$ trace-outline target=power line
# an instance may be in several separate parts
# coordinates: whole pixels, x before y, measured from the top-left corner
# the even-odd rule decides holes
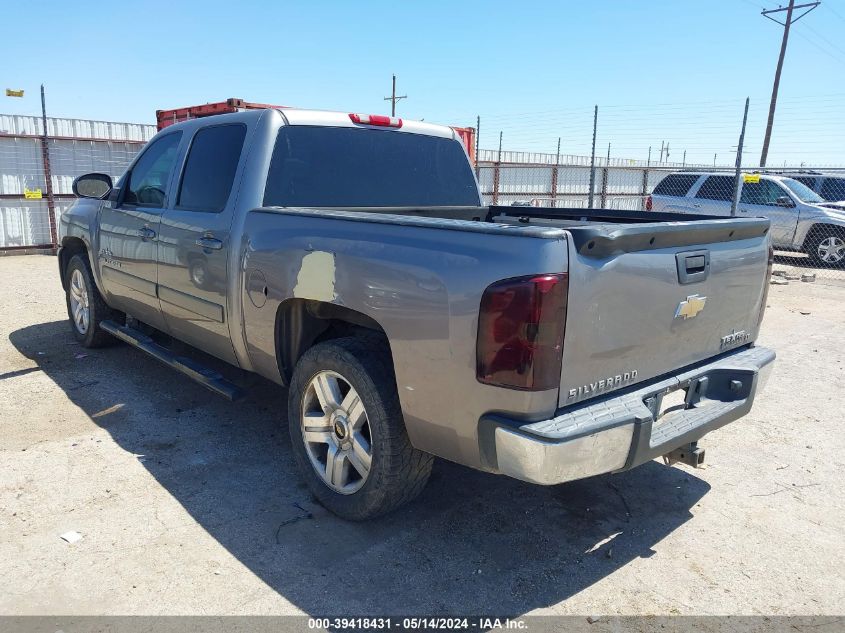
[[[819,5],[821,0],[795,6],[795,0],[790,0],[788,7],[783,8],[764,10],[761,15],[783,26],[783,36],[773,86],[772,94],[760,162],[760,167],[765,167],[770,143],[780,81],[788,40],[789,33],[791,24],[799,20]],[[772,16],[783,12],[787,11],[785,22],[781,22]],[[794,17],[795,8],[805,10],[800,15]]]
[[[813,33],[816,37],[824,42],[827,46],[841,54],[845,54],[845,48],[842,48],[834,42],[830,40],[825,36],[810,25],[805,23],[801,26],[806,29]]]

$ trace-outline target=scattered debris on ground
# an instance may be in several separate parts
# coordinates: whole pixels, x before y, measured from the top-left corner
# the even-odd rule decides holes
[[[70,544],[76,543],[84,537],[78,532],[74,531],[68,531],[68,532],[61,534],[60,538]]]

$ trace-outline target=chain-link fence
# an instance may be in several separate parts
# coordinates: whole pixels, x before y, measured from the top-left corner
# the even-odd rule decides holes
[[[483,151],[477,169],[484,204],[592,209],[596,208],[736,217],[768,216],[772,223],[771,234],[776,250],[776,262],[785,270],[780,277],[793,278],[815,274],[845,281],[845,201],[845,169],[767,169],[741,170],[737,179],[735,169],[670,164],[650,165],[643,162],[598,158],[591,167],[591,157],[544,155],[534,153],[504,152],[499,162],[497,152]]]
[[[46,137],[41,117],[0,115],[0,252],[14,252],[55,248],[59,215],[73,203],[72,182],[77,176],[91,172],[107,173],[116,180],[155,131],[154,126],[71,119],[48,118]]]

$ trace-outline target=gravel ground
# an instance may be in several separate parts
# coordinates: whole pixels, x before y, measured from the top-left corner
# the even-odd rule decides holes
[[[780,354],[773,375],[749,416],[706,437],[707,468],[667,467],[656,460],[630,472],[545,489],[438,461],[430,484],[417,502],[380,521],[350,525],[314,505],[295,470],[284,423],[284,390],[256,378],[245,402],[230,404],[125,345],[87,352],[72,342],[53,256],[0,257],[5,300],[0,307],[0,474],[0,614],[419,614],[423,613],[794,614],[840,614],[845,603],[845,525],[842,412],[845,287],[796,282],[772,288],[761,342]],[[72,530],[83,537],[71,545],[59,537]]]

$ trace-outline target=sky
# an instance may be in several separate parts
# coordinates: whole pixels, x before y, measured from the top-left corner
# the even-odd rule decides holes
[[[396,106],[400,117],[472,127],[481,117],[480,147],[497,149],[501,131],[503,150],[556,153],[559,137],[563,154],[590,154],[593,106],[598,105],[597,153],[626,158],[658,160],[661,144],[669,144],[670,161],[710,164],[733,164],[746,96],[751,99],[744,155],[746,165],[758,160],[783,28],[760,15],[761,10],[779,6],[770,0],[647,1],[592,0],[548,2],[332,1],[224,2],[205,1],[39,2],[8,3],[3,9],[1,88],[25,89],[24,99],[0,96],[0,114],[40,114],[39,84],[46,85],[48,116],[154,123],[156,110],[238,98],[256,102],[366,113],[388,113],[392,72],[398,76],[398,94],[409,95]],[[768,165],[845,165],[845,0],[823,0],[819,7],[793,25],[783,73]]]

